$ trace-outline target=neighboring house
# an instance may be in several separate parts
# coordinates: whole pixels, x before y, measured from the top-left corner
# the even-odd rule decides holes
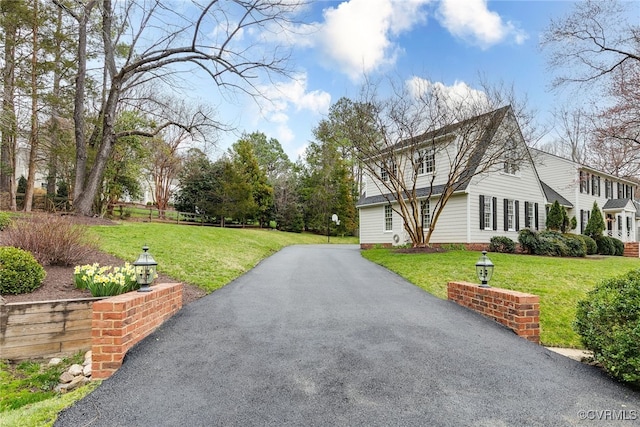
[[[493,236],[507,236],[516,241],[519,230],[526,227],[537,229],[543,228],[546,220],[545,209],[546,198],[539,178],[531,158],[528,154],[524,156],[526,160],[515,163],[506,158],[490,172],[476,174],[476,170],[483,160],[486,147],[478,146],[472,155],[477,158],[475,162],[469,162],[469,168],[460,175],[467,178],[458,183],[456,190],[450,198],[436,224],[430,243],[487,244]],[[358,202],[360,225],[360,243],[362,247],[370,247],[377,244],[388,245],[399,245],[408,243],[402,220],[383,193],[384,187],[366,175],[366,190]],[[425,224],[430,224],[430,207],[435,204],[442,191],[442,184],[447,182],[450,165],[449,160],[457,146],[457,126],[451,126],[446,138],[441,138],[448,148],[436,150],[429,166],[422,169],[417,181],[417,193],[421,201]],[[491,139],[507,128],[513,137],[510,141],[517,149],[528,150],[510,107],[505,107],[493,112],[492,129],[485,129],[479,145],[490,145]],[[432,184],[434,188],[430,199],[420,195],[429,194]],[[511,131],[515,125],[517,132]]]
[[[637,193],[637,184],[603,173],[568,160],[527,147],[516,120],[509,107],[493,111],[495,129],[486,129],[479,145],[494,137],[505,127],[518,127],[511,143],[527,152],[516,164],[506,157],[500,167],[476,175],[476,170],[483,161],[484,147],[479,146],[476,151],[479,161],[470,163],[469,169],[461,175],[471,177],[460,182],[437,221],[430,244],[460,243],[472,247],[485,247],[493,236],[506,236],[517,242],[519,229],[526,228],[537,230],[545,229],[547,208],[556,200],[567,209],[569,217],[576,216],[578,226],[574,233],[583,232],[595,199],[603,212],[609,235],[625,242],[639,241],[640,216],[633,200]],[[357,204],[359,210],[361,247],[366,248],[376,245],[393,246],[405,244],[408,240],[401,216],[393,209],[397,205],[381,184],[366,174],[363,194]],[[430,224],[430,206],[434,205],[441,193],[449,171],[450,150],[436,150],[435,154],[421,170],[424,174],[418,175],[416,192],[420,201],[425,224]],[[455,149],[456,127],[452,126],[444,143]],[[431,197],[426,197],[432,188]]]
[[[593,206],[594,200],[602,212],[606,227],[605,233],[609,236],[617,238],[625,242],[632,242],[639,241],[640,215],[637,205],[634,201],[638,194],[638,184],[628,180],[616,177],[563,158],[534,149],[530,149],[543,184],[547,198],[552,202],[557,199],[567,210],[569,217],[575,216],[577,220],[577,229],[573,232],[578,233],[583,232],[587,224]]]

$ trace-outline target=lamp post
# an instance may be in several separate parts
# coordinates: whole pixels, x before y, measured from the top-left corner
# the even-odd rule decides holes
[[[138,258],[133,264],[135,270],[137,283],[140,285],[138,292],[150,292],[151,290],[150,285],[156,277],[156,273],[157,263],[148,251],[148,246],[142,246],[143,251]]]
[[[488,283],[492,276],[494,268],[494,265],[491,261],[486,255],[487,251],[482,251],[482,255],[476,264],[475,263],[477,276],[481,283],[480,287],[490,287]]]

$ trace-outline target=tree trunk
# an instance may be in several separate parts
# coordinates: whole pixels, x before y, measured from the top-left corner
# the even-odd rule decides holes
[[[78,69],[76,77],[74,108],[74,128],[76,148],[75,182],[73,192],[74,196],[74,200],[83,192],[85,182],[87,158],[87,150],[85,136],[84,108],[87,53],[87,27],[91,12],[97,1],[91,0],[85,6],[82,14],[78,20],[79,25],[78,44]]]
[[[3,82],[2,121],[2,133],[0,153],[0,191],[4,193],[8,193],[10,198],[9,208],[13,211],[17,210],[16,199],[15,166],[16,141],[17,125],[14,100],[15,78],[15,49],[17,25],[7,16],[4,28],[5,34]]]
[[[31,119],[30,142],[30,150],[28,162],[27,184],[25,193],[24,206],[23,210],[26,212],[31,212],[34,193],[37,152],[38,150],[38,93],[37,80],[38,50],[38,1],[33,1],[32,47],[31,68]]]

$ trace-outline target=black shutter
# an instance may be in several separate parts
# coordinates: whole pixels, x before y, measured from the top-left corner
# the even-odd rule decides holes
[[[538,203],[535,203],[534,207],[535,213],[535,229],[538,230],[539,228],[539,218],[538,207]]]
[[[580,224],[581,234],[584,233],[585,228],[584,217],[584,212],[581,208],[580,213]]]
[[[515,230],[518,231],[519,231],[520,227],[519,226],[519,201],[516,200],[514,203],[515,205],[514,210],[515,208],[514,216],[515,214]]]
[[[480,230],[484,230],[484,196],[480,194],[479,199],[479,217],[480,223],[479,221],[480,226]]]
[[[525,228],[527,228],[531,227],[530,220],[529,215],[528,217],[529,209],[529,202],[525,201],[525,208],[524,206],[525,214]]]
[[[497,198],[493,196],[492,200],[493,226],[493,230],[497,230]]]
[[[504,231],[508,231],[508,203],[509,203],[508,199],[503,199],[503,213],[504,227]]]

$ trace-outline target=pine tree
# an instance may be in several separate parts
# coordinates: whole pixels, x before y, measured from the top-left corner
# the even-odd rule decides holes
[[[604,220],[597,204],[598,203],[594,201],[593,207],[588,221],[583,234],[596,239],[602,236],[602,234],[606,227],[605,226]]]
[[[563,211],[560,205],[556,199],[551,207],[548,214],[546,221],[546,228],[548,229],[557,231],[563,229],[564,217],[567,214],[563,215]]]

